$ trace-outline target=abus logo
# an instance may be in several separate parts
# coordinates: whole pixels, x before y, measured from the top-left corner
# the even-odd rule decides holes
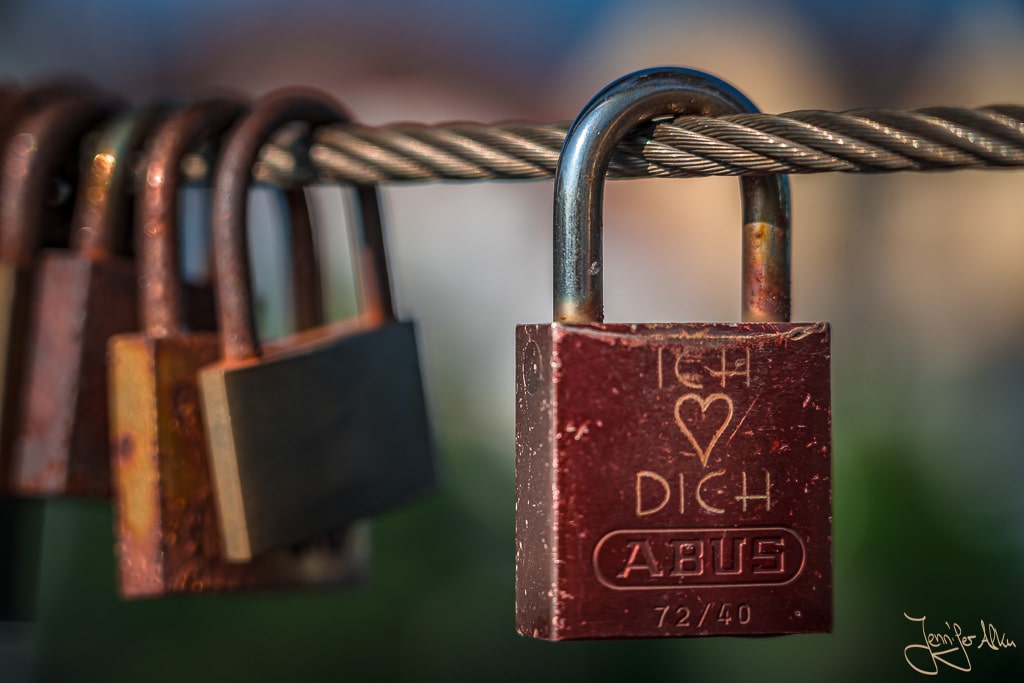
[[[806,555],[803,542],[793,530],[783,527],[747,527],[749,528],[645,529],[616,530],[603,536],[594,548],[593,559],[595,575],[602,584],[615,590],[635,590],[677,588],[693,586],[729,586],[781,585],[793,581],[803,569]]]

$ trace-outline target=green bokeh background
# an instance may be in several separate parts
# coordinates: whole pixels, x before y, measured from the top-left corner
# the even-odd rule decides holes
[[[672,678],[695,680],[863,681],[877,675],[889,680],[918,680],[902,660],[902,646],[917,641],[920,632],[901,615],[926,615],[935,622],[958,621],[969,634],[985,619],[1013,638],[1024,632],[1018,597],[1021,568],[1019,547],[1005,541],[1020,534],[1014,520],[991,519],[995,483],[962,480],[949,487],[937,485],[914,452],[927,447],[898,431],[856,438],[845,425],[856,423],[855,402],[838,402],[834,470],[835,526],[835,632],[831,635],[549,644],[514,635],[514,491],[512,474],[485,454],[492,444],[456,438],[441,438],[446,481],[440,495],[374,522],[374,578],[359,590],[291,595],[196,597],[124,603],[115,596],[110,509],[105,505],[58,501],[46,504],[38,620],[4,639],[0,652],[7,673],[39,680],[253,681],[316,680],[588,681]],[[972,652],[974,680],[1014,680],[1021,672],[1022,652],[1014,650]],[[961,457],[960,444],[950,444],[951,453],[928,453],[932,458]]]

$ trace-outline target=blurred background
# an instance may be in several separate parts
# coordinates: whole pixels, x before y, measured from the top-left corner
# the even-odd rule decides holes
[[[445,479],[440,494],[373,522],[374,577],[364,589],[323,593],[178,598],[130,603],[117,599],[110,505],[65,501],[46,503],[35,622],[0,628],[0,680],[152,681],[403,680],[850,680],[916,680],[902,653],[921,633],[904,613],[978,632],[982,618],[1020,644],[1012,650],[972,650],[970,680],[1019,680],[1024,667],[1024,418],[1024,284],[1020,170],[864,177],[838,174],[793,177],[794,320],[829,320],[833,326],[835,628],[832,635],[552,644],[523,639],[514,633],[514,325],[549,320],[551,289],[551,181],[389,185],[383,191],[398,310],[419,323],[421,355]],[[594,93],[621,74],[649,66],[677,65],[706,70],[733,83],[767,111],[1024,103],[1024,3],[1019,0],[816,2],[601,0],[483,2],[461,0],[350,2],[241,0],[97,1],[7,0],[0,10],[0,75],[23,82],[58,73],[77,73],[136,101],[226,86],[252,96],[282,85],[308,84],[335,93],[363,123],[571,119]],[[605,205],[607,320],[620,322],[733,320],[739,315],[740,209],[735,178],[610,182]],[[336,188],[316,189],[324,245],[332,247],[333,313],[350,312],[352,296],[341,231],[344,204]],[[255,229],[278,230],[272,203],[266,205]],[[271,277],[260,286],[273,312]]]

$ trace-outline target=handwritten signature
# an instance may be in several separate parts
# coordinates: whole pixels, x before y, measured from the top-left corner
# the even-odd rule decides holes
[[[904,613],[904,617],[911,622],[919,622],[921,626],[921,642],[910,644],[904,648],[905,659],[910,667],[919,673],[930,676],[938,674],[941,665],[963,672],[970,672],[972,667],[969,651],[987,648],[994,651],[1010,648],[1016,648],[1016,643],[1005,634],[1000,632],[994,624],[980,620],[980,633],[967,634],[958,622],[944,622],[945,630],[929,631],[925,624],[927,617],[912,617]]]

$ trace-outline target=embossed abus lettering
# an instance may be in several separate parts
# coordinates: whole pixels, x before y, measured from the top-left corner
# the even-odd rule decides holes
[[[783,527],[749,527],[732,529],[709,528],[697,529],[633,529],[612,531],[600,539],[594,549],[593,564],[595,575],[603,585],[614,590],[656,590],[668,587],[728,585],[734,586],[784,585],[796,579],[803,570],[805,550],[802,540],[790,529]]]

